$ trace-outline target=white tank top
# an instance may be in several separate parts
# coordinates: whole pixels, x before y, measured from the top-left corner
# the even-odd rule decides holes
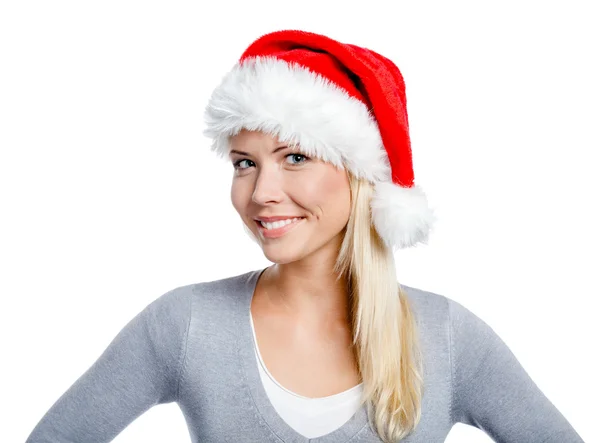
[[[332,432],[348,421],[358,409],[360,405],[359,400],[362,393],[363,384],[361,383],[343,392],[330,396],[318,398],[310,398],[299,395],[287,389],[278,383],[268,370],[259,352],[256,337],[252,315],[250,315],[250,319],[254,340],[255,353],[262,383],[269,399],[277,412],[286,423],[296,431],[307,438],[316,438]]]

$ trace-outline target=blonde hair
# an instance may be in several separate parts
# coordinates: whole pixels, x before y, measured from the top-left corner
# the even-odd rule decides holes
[[[421,418],[421,403],[423,392],[423,363],[416,322],[407,297],[397,280],[393,253],[383,242],[371,222],[370,201],[374,186],[368,181],[357,178],[348,172],[352,197],[351,213],[334,269],[339,278],[345,277],[348,282],[354,347],[363,384],[362,404],[367,404],[368,416],[377,433],[384,442],[396,442],[414,431]]]

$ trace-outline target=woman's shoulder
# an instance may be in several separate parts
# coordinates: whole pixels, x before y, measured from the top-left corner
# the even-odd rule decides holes
[[[258,269],[218,278],[211,279],[207,279],[179,286],[170,291],[191,296],[209,296],[216,293],[220,295],[227,293],[235,294],[244,289],[248,289],[252,279],[262,270]]]
[[[408,298],[409,304],[418,320],[427,323],[432,323],[440,324],[443,320],[448,319],[450,307],[449,305],[453,302],[450,298],[440,293],[421,288],[410,286],[400,283],[401,288]]]
[[[448,296],[434,292],[402,285],[408,297],[416,319],[425,337],[439,346],[448,347],[452,350],[452,363],[467,368],[471,366],[477,367],[485,356],[494,353],[498,354],[510,352],[507,345],[487,320],[478,315],[462,303]]]
[[[224,309],[230,306],[227,302],[228,300],[234,303],[241,301],[249,294],[253,287],[252,285],[261,269],[258,269],[223,277],[211,279],[206,279],[174,287],[154,300],[154,303],[173,306],[171,307],[181,311],[189,309],[194,304],[200,303],[204,306],[210,305],[213,301],[218,306]]]
[[[473,334],[484,330],[489,331],[489,325],[481,318],[463,304],[450,296],[429,290],[409,286],[402,284],[400,285],[409,299],[409,303],[418,319],[420,319],[423,323],[443,325],[452,329],[461,329],[468,334]]]

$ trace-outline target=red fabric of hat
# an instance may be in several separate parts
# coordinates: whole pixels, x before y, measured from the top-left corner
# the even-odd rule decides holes
[[[345,90],[348,94],[364,103],[377,120],[382,139],[390,161],[393,181],[404,186],[412,186],[414,182],[406,103],[405,84],[400,71],[390,60],[371,50],[354,45],[341,43],[326,36],[297,30],[284,30],[267,34],[253,42],[240,57],[240,63],[249,57],[270,56],[291,63],[296,63],[324,77]]]

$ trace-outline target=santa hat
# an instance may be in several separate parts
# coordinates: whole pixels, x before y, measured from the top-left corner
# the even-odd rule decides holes
[[[263,35],[251,44],[212,94],[205,112],[206,129],[203,134],[213,139],[211,149],[223,158],[229,154],[229,138],[243,129],[263,131],[277,137],[283,142],[292,142],[305,154],[347,169],[356,176],[372,182],[375,190],[371,200],[371,220],[376,230],[388,247],[395,249],[427,242],[430,230],[436,218],[421,188],[414,184],[414,179],[404,80],[398,68],[388,59],[372,50],[336,41],[323,35],[297,30],[284,30]]]

